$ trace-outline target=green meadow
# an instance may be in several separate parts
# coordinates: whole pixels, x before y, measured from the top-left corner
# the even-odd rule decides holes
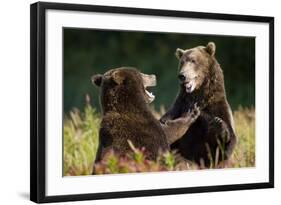
[[[98,133],[101,120],[101,115],[88,103],[83,110],[74,109],[65,115],[64,124],[64,175],[67,176],[88,175],[92,173],[98,145],[99,138]],[[112,152],[108,154],[102,162],[96,165],[95,169],[97,174],[124,173],[138,172],[182,170],[180,166],[175,159],[175,153],[170,152],[162,153],[156,161],[151,161],[146,158],[145,154],[141,148],[137,148],[132,144],[130,144],[132,151],[125,156],[119,156]],[[252,108],[244,108],[240,107],[234,111],[234,117],[237,139],[238,137],[238,142],[230,160],[225,166],[219,166],[215,163],[206,168],[230,168],[253,167],[255,166],[255,110]],[[162,107],[161,112],[155,111],[152,107],[152,111],[157,119],[164,113],[165,109]],[[191,163],[188,169],[203,169],[199,167]]]

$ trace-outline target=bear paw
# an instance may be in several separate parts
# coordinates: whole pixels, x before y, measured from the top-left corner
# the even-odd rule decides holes
[[[221,118],[217,117],[215,117],[214,120],[216,123],[222,124],[223,122],[223,120]]]
[[[193,108],[189,110],[187,111],[189,112],[184,113],[181,118],[185,119],[185,120],[194,122],[200,115],[200,109],[198,105],[197,107],[197,103],[195,103]]]
[[[227,142],[229,139],[229,133],[228,128],[225,122],[219,117],[214,117],[214,118],[210,124],[210,128],[216,133],[217,133],[220,138],[224,138]]]
[[[223,128],[225,124],[223,120],[219,117],[215,117],[211,120],[210,127],[213,128],[218,129],[222,129]]]

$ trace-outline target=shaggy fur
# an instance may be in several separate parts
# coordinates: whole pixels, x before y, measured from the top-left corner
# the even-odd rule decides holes
[[[199,115],[199,113],[196,109],[175,120],[168,120],[165,124],[161,124],[152,114],[149,108],[147,96],[144,85],[148,82],[143,80],[144,74],[133,68],[122,67],[122,68],[113,69],[102,75],[95,75],[92,79],[93,83],[101,87],[101,103],[103,115],[100,131],[99,130],[100,143],[97,155],[96,162],[101,160],[108,150],[112,149],[119,153],[124,154],[131,150],[127,140],[130,140],[136,148],[143,148],[144,146],[149,158],[155,160],[160,151],[164,151],[169,150],[169,145],[179,139],[186,131]]]
[[[179,93],[174,103],[165,115],[159,120],[163,123],[168,120],[172,120],[177,118],[192,108],[196,102],[200,110],[200,115],[190,127],[184,135],[184,136],[171,145],[171,148],[176,150],[187,160],[194,161],[200,165],[209,166],[216,161],[221,162],[229,159],[236,143],[236,137],[234,131],[234,124],[231,110],[226,98],[224,83],[223,73],[219,64],[214,56],[215,52],[215,43],[210,43],[205,47],[201,46],[186,50],[178,49],[176,55],[180,60],[179,67],[179,72],[181,72],[184,64],[190,60],[189,58],[192,53],[195,60],[195,71],[200,73],[199,77],[202,81],[199,88],[190,93],[186,92],[186,88],[184,84],[181,84]]]

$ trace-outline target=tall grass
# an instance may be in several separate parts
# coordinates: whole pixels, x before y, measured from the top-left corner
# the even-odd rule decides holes
[[[81,112],[77,109],[75,109],[66,115],[64,119],[64,176],[90,175],[93,171],[95,158],[98,145],[98,134],[101,117],[99,113],[87,103],[83,111]],[[134,172],[178,170],[191,169],[197,169],[202,168],[191,163],[184,166],[177,162],[177,157],[174,153],[168,152],[160,154],[156,161],[151,161],[146,159],[145,150],[136,148],[131,143],[132,152],[124,156],[120,156],[112,151],[98,164],[95,165],[95,171],[97,174],[112,173],[123,173]],[[234,112],[234,119],[238,141],[231,158],[225,167],[231,167],[235,168],[246,167],[251,167],[255,166],[255,112],[254,108],[240,108]],[[162,107],[159,113],[152,108],[155,117],[158,118],[166,111]],[[212,166],[211,168],[218,168],[218,166]]]
[[[237,111],[234,112],[234,119],[236,126],[235,125],[236,130],[236,134],[238,138],[238,141],[235,149],[231,159],[232,167],[251,167],[255,166],[255,112],[254,108],[245,108],[239,107]]]
[[[92,173],[93,162],[96,156],[96,152],[98,147],[99,139],[98,134],[100,123],[100,117],[98,113],[90,105],[86,105],[84,111],[82,114],[79,110],[75,109],[69,113],[69,115],[65,116],[64,121],[64,175],[88,175]]]

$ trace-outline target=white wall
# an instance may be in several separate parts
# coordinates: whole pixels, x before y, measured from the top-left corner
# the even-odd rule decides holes
[[[35,2],[28,0],[1,1],[0,12],[0,21],[1,25],[0,40],[0,100],[0,174],[0,204],[32,204],[28,201],[29,195],[29,4]],[[164,1],[156,0],[136,0],[132,1],[126,0],[97,0],[93,1],[85,0],[82,3],[89,4],[96,4],[118,6],[139,7],[163,9],[225,13],[256,15],[264,15],[275,16],[275,51],[276,55],[275,64],[275,91],[275,105],[281,105],[281,95],[277,93],[281,85],[281,70],[276,68],[281,66],[280,58],[276,58],[280,55],[281,18],[280,6],[276,5],[278,1],[264,1],[253,0],[249,1],[243,0],[228,1],[222,0],[208,0],[204,1],[200,0],[193,1],[183,0]],[[281,181],[280,173],[281,169],[280,159],[281,153],[278,149],[281,142],[280,137],[281,132],[278,128],[278,122],[280,122],[281,108],[276,106],[275,113],[275,123],[276,127],[275,136],[275,143],[276,187],[275,189],[242,191],[211,193],[153,197],[133,198],[96,201],[95,204],[109,204],[113,203],[120,204],[144,204],[148,203],[175,204],[239,204],[252,203],[265,204],[272,200],[271,202],[280,201]],[[69,0],[60,2],[77,3],[81,3],[79,0],[73,1]],[[78,202],[84,204],[94,204],[90,201]]]

